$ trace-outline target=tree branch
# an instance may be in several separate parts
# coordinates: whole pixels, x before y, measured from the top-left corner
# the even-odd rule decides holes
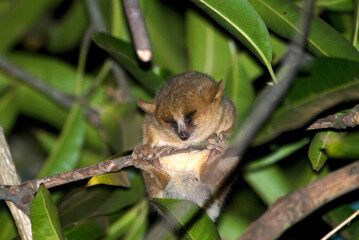
[[[11,201],[20,209],[29,216],[32,200],[40,185],[44,184],[46,188],[50,188],[81,180],[106,173],[117,172],[124,168],[137,165],[130,154],[125,156],[119,157],[96,164],[70,171],[49,176],[43,178],[26,181],[20,185],[20,183],[14,184],[7,184],[0,187],[0,199]],[[169,151],[161,153],[161,155],[155,157],[154,159],[177,154],[206,149],[206,145],[201,145],[199,146],[181,149],[173,149]]]
[[[252,223],[245,233],[238,240],[243,240],[258,239],[259,235],[262,240],[270,240],[278,238],[281,234],[319,208],[333,200],[343,195],[359,188],[359,160],[342,168],[312,183],[289,195],[279,198],[259,219]]]
[[[0,171],[1,169],[0,178],[0,185],[17,185],[21,183],[21,180],[17,172],[15,165],[11,156],[9,148],[4,135],[2,127],[0,125]],[[32,240],[32,235],[31,224],[30,219],[25,213],[18,209],[18,205],[16,205],[12,202],[9,202],[15,200],[11,197],[14,192],[16,193],[16,190],[12,188],[6,188],[2,187],[9,195],[9,197],[5,199],[8,206],[10,210],[18,230],[21,239],[26,240]]]
[[[342,115],[336,114],[330,115],[324,118],[319,119],[312,124],[307,128],[307,130],[311,130],[327,128],[341,129],[345,129],[348,127],[356,127],[359,123],[359,104],[355,105],[350,111],[345,114],[340,114]]]

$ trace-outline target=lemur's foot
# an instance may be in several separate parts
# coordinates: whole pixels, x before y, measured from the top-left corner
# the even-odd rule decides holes
[[[228,139],[231,135],[232,132],[230,131],[223,131],[218,134],[219,141],[223,141],[224,139]]]
[[[143,166],[148,167],[149,165],[153,165],[156,167],[160,167],[159,159],[162,155],[164,153],[169,153],[172,149],[173,148],[167,146],[159,147],[151,147],[148,145],[143,144],[135,148],[132,154],[132,156],[134,160],[134,166],[138,168],[142,168]]]
[[[163,146],[161,147],[156,147],[154,151],[155,153],[155,157],[158,158],[162,157],[162,155],[166,153],[170,153],[173,149],[173,147],[167,146]]]
[[[155,154],[155,148],[153,148],[147,145],[143,144],[144,145],[140,145],[135,148],[132,154],[133,159],[138,160],[150,160],[154,158]]]
[[[227,148],[223,141],[219,139],[218,141],[212,138],[208,139],[208,141],[209,144],[206,148],[210,150],[215,149],[220,152],[223,153]]]

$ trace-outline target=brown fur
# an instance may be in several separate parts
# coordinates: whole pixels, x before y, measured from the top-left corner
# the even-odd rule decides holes
[[[217,83],[210,76],[197,72],[190,72],[181,74],[175,76],[164,85],[158,93],[153,102],[149,102],[139,99],[138,104],[147,113],[143,129],[143,143],[154,147],[165,146],[180,147],[184,147],[206,141],[211,135],[230,132],[236,120],[236,111],[233,103],[229,98],[224,95],[224,85],[223,80]],[[184,141],[180,139],[168,121],[173,120],[177,122],[185,119],[185,115],[195,111],[192,118],[193,125],[187,125],[190,138]]]

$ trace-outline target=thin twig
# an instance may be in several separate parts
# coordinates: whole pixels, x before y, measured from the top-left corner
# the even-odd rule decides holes
[[[142,13],[139,2],[138,0],[122,0],[123,4],[129,25],[137,55],[141,61],[146,62],[150,61],[152,57],[152,52],[150,42],[150,40]]]
[[[82,96],[83,90],[84,81],[84,77],[87,59],[89,49],[91,42],[91,37],[94,30],[92,26],[89,26],[87,30],[83,37],[80,47],[80,50],[78,62],[76,79],[75,90],[75,95],[79,97]]]
[[[52,100],[63,108],[68,109],[72,106],[73,98],[53,88],[38,78],[30,74],[8,60],[4,56],[0,55],[0,69],[6,74],[13,77],[20,82],[25,84],[31,88],[36,90],[47,97]]]
[[[307,128],[307,130],[311,130],[329,128],[341,129],[345,129],[348,127],[356,127],[359,123],[359,104],[358,104],[348,112],[345,114],[340,114],[342,115],[336,114],[330,115],[324,118],[319,119],[312,124]]]
[[[1,55],[0,56],[0,69],[6,74],[14,78],[18,81],[37,91],[43,95],[47,97],[55,103],[67,110],[69,110],[74,102],[75,101],[79,102],[84,109],[85,115],[89,120],[91,122],[96,126],[98,125],[99,114],[96,110],[92,108],[85,102],[81,98],[77,98],[73,96],[68,95],[61,92],[47,84],[42,80],[38,78],[27,72],[10,61]]]
[[[124,96],[124,100],[125,99],[129,101],[133,99],[127,79],[125,76],[125,72],[121,66],[115,61],[111,58],[112,67],[112,71],[116,81],[118,85],[121,90],[121,92]],[[95,26],[95,30],[99,32],[104,32],[108,33],[109,32],[104,22],[102,14],[98,5],[97,0],[87,0],[86,2],[89,13],[91,20],[91,24]]]
[[[109,73],[111,69],[111,64],[110,60],[106,60],[103,64],[100,70],[95,79],[91,84],[91,85],[84,96],[84,98],[88,99],[92,97],[96,90],[101,84]]]
[[[354,9],[353,20],[353,29],[352,34],[351,41],[354,47],[357,47],[359,31],[359,0],[354,0],[354,6],[353,11]]]
[[[339,225],[332,230],[321,239],[322,240],[326,240],[328,239],[337,232],[341,229],[347,224],[349,224],[352,220],[358,216],[359,216],[359,210],[358,210],[355,212],[345,220]]]
[[[86,0],[86,5],[89,13],[90,19],[91,17],[91,22],[95,27],[98,31],[107,32],[108,32],[108,30],[104,21],[98,5],[98,1],[96,0]]]
[[[15,165],[11,156],[9,148],[4,135],[2,127],[0,125],[0,172],[1,170],[0,177],[0,185],[17,185],[21,183],[21,180],[17,171]],[[7,204],[10,210],[18,230],[21,239],[25,240],[32,240],[32,234],[30,218],[22,211],[12,202],[6,201]],[[10,196],[14,189],[10,189],[5,190],[9,192]],[[11,198],[7,198],[7,200],[12,200]]]

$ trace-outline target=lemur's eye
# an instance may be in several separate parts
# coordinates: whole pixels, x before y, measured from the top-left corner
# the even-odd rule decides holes
[[[185,117],[185,122],[188,124],[193,124],[193,123],[192,119],[197,110],[193,110],[195,111],[192,111],[186,114]]]
[[[163,121],[171,125],[172,128],[175,129],[176,132],[178,128],[177,123],[174,119],[169,119],[171,120],[165,120]]]

